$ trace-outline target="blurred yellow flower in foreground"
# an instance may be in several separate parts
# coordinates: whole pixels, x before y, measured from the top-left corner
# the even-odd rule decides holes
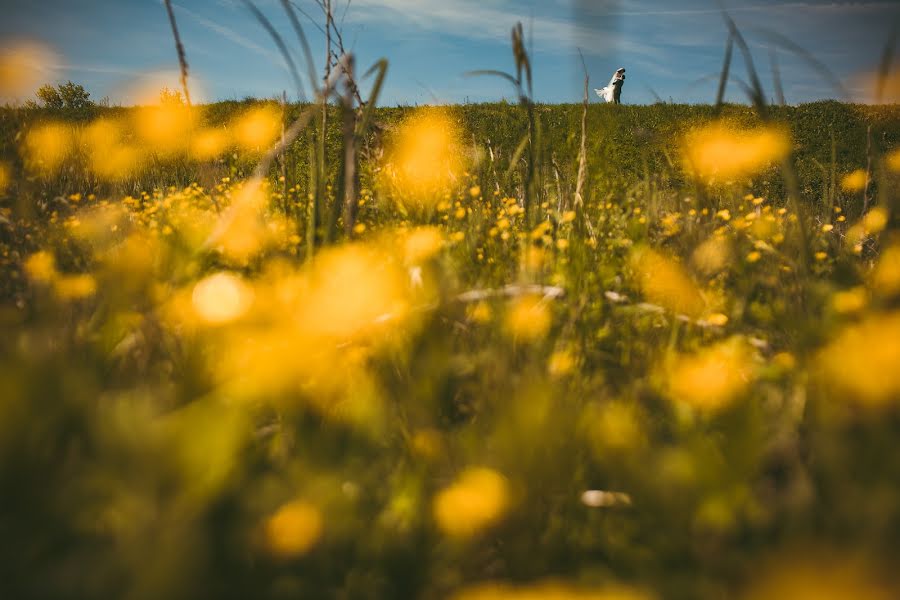
[[[266,545],[269,551],[274,555],[280,558],[295,558],[306,554],[315,544],[321,536],[323,527],[322,517],[318,509],[310,503],[298,499],[282,506],[266,521],[264,530]]]
[[[439,251],[443,245],[443,235],[439,229],[431,226],[416,228],[407,235],[404,246],[406,263],[412,265],[420,264],[426,261]]]
[[[196,132],[191,140],[190,151],[192,156],[198,160],[210,160],[217,157],[223,153],[230,143],[230,139],[227,130],[215,128],[208,128]]]
[[[45,283],[52,281],[57,275],[55,258],[52,254],[46,251],[39,251],[28,258],[24,264],[24,269],[29,278],[35,281]]]
[[[0,194],[4,193],[9,185],[12,179],[11,170],[9,166],[4,162],[0,162]]]
[[[887,156],[886,161],[888,167],[891,171],[896,172],[900,172],[900,149],[898,149],[893,151]]]
[[[836,292],[832,297],[831,303],[833,310],[839,314],[850,314],[858,312],[865,308],[868,302],[868,295],[864,286],[858,286],[847,290]]]
[[[502,518],[508,507],[509,499],[508,485],[504,477],[495,471],[487,468],[479,467],[466,469],[452,485],[439,492],[433,503],[433,514],[438,526],[444,533],[453,537],[467,538],[494,524]]]
[[[228,273],[221,272],[207,277],[196,284],[192,294],[192,304],[198,316],[204,321],[211,324],[223,324],[237,319],[246,312],[253,300],[253,291],[240,278]]]
[[[298,314],[299,324],[308,335],[328,337],[338,340],[358,338],[381,331],[390,322],[402,319],[407,313],[408,301],[402,272],[389,263],[385,255],[367,246],[352,244],[322,253],[317,259],[308,281],[309,287]]]
[[[686,156],[690,165],[699,176],[729,178],[753,174],[772,163],[784,157],[790,149],[790,138],[784,131],[773,128],[764,128],[737,130],[721,122],[710,125],[688,136],[687,141]]]
[[[427,109],[418,111],[401,123],[394,135],[388,148],[383,176],[383,183],[394,186],[403,197],[417,204],[433,205],[439,201],[443,193],[449,192],[463,170],[462,151],[459,128],[448,115],[437,109]]]
[[[881,232],[887,224],[888,218],[888,212],[881,206],[872,208],[863,218],[862,221],[863,226],[868,234],[876,234]]]
[[[881,295],[886,296],[894,296],[900,294],[900,243],[895,243],[883,250],[873,271],[870,280],[872,288]]]
[[[691,256],[691,262],[695,269],[706,276],[711,276],[716,274],[727,268],[732,259],[732,252],[730,243],[724,238],[717,236],[713,236],[702,243],[695,249]]]
[[[670,258],[645,246],[640,246],[633,251],[629,259],[629,264],[635,272],[638,284],[648,301],[658,304],[677,314],[683,314],[697,318],[705,311],[705,301],[699,290],[681,264]]]
[[[900,311],[891,314],[870,316],[860,323],[845,328],[821,351],[819,363],[823,380],[833,397],[845,397],[848,401],[866,406],[877,407],[896,401],[900,396],[900,373],[897,368],[900,363]]]
[[[852,559],[845,558],[838,561],[831,560],[815,562],[808,559],[784,561],[769,573],[761,576],[745,597],[749,600],[886,600],[897,597],[874,581],[872,574],[865,571]]]
[[[36,42],[26,41],[16,43],[0,49],[0,98],[19,98],[32,93],[47,75],[49,70],[58,62],[53,52],[45,46]]]
[[[554,377],[562,377],[574,372],[576,365],[576,358],[571,350],[567,349],[561,349],[555,351],[550,357],[548,364],[548,374]]]
[[[129,129],[122,123],[116,120],[101,118],[91,123],[82,133],[81,141],[88,158],[90,167],[99,177],[112,181],[123,180],[133,173],[138,167],[141,155],[137,148],[125,142]]]
[[[843,190],[847,192],[857,192],[864,189],[867,181],[867,176],[865,171],[861,169],[858,169],[842,177],[840,185]]]
[[[35,171],[52,172],[58,169],[73,150],[73,132],[69,126],[57,123],[48,123],[29,130],[25,137],[24,146],[25,160],[30,169]]]
[[[265,151],[274,143],[281,130],[281,113],[274,107],[268,104],[251,109],[236,119],[233,127],[235,140],[240,147],[247,151]]]
[[[264,249],[272,240],[274,231],[271,227],[277,221],[271,216],[264,213],[269,198],[262,186],[254,182],[249,182],[235,189],[231,206],[219,217],[215,226],[207,241],[208,245],[218,250],[228,258],[239,263],[244,263]]]
[[[583,417],[583,424],[588,437],[595,452],[598,457],[607,456],[610,450],[621,451],[633,449],[643,438],[642,424],[644,420],[633,405],[628,402],[615,402],[592,403],[585,409]]]
[[[195,120],[195,116],[191,109],[186,106],[177,104],[164,104],[155,106],[143,107],[137,110],[134,117],[135,126],[136,130],[143,140],[155,151],[166,154],[182,151],[186,149]]]
[[[76,300],[86,298],[92,296],[96,292],[97,284],[93,276],[86,274],[78,274],[59,277],[54,283],[54,289],[58,297],[64,300]]]
[[[452,596],[451,600],[649,600],[653,597],[640,591],[625,587],[581,588],[560,582],[548,581],[526,586],[517,586],[501,583],[490,583],[480,584],[463,590]]]
[[[506,324],[507,330],[515,339],[525,341],[536,341],[541,339],[548,333],[552,323],[552,316],[546,301],[539,296],[533,295],[528,295],[513,300],[506,317]]]
[[[667,371],[668,393],[673,401],[686,404],[700,410],[713,411],[728,405],[744,391],[753,377],[752,356],[743,338],[737,336],[691,355],[686,355],[676,358]]]

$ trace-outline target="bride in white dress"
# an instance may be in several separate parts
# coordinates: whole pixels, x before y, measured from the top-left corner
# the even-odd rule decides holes
[[[595,89],[595,91],[605,102],[610,103],[620,104],[621,89],[625,79],[625,68],[619,68],[614,74],[609,83],[606,87],[599,89]]]

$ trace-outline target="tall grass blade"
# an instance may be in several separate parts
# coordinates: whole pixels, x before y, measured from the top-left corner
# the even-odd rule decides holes
[[[278,48],[288,67],[289,72],[296,86],[299,97],[301,101],[305,101],[306,97],[301,79],[296,66],[288,48],[281,36],[277,31],[269,20],[258,8],[251,0],[242,0],[245,5],[272,38]]]
[[[761,28],[753,28],[750,30],[755,31],[768,38],[770,42],[779,48],[791,53],[804,61],[823,78],[838,95],[841,100],[848,100],[850,97],[849,93],[841,82],[828,67],[827,65],[789,38],[777,32]]]
[[[875,96],[875,103],[879,104],[883,101],[884,92],[889,75],[892,61],[897,42],[900,24],[895,22],[889,35],[884,47],[879,67]]]
[[[717,93],[715,106],[717,111],[722,106],[729,76],[730,68],[732,59],[734,39],[733,35],[729,34],[726,46],[724,57],[723,66],[721,71]]]
[[[586,163],[587,159],[586,140],[587,117],[589,102],[589,75],[583,55],[579,48],[579,52],[584,74],[583,105],[581,124],[581,133],[578,162],[579,160],[576,182],[576,187],[574,197],[574,204],[579,210],[583,207],[584,203],[583,193],[586,176]]]
[[[357,135],[361,137],[366,134],[370,125],[387,72],[389,63],[386,59],[382,58],[375,63],[366,73],[363,77],[367,77],[373,73],[377,73],[371,92],[360,117],[357,123]]]
[[[282,5],[300,42],[307,68],[307,77],[309,78],[310,84],[314,92],[318,92],[318,86],[316,73],[311,49],[308,40],[291,3],[290,0],[281,0]]]
[[[165,0],[165,4],[173,35],[176,44],[176,48],[180,69],[180,81],[187,106],[191,107],[191,99],[188,86],[188,76],[189,70],[185,52],[178,29],[172,5],[171,0]]]
[[[728,14],[723,12],[723,16],[725,20],[731,36],[742,54],[747,72],[750,79],[750,98],[762,117],[766,109],[765,98],[762,85],[754,64],[753,58],[748,45],[744,37],[733,20]]]
[[[773,83],[775,90],[777,104],[783,106],[786,104],[779,67],[777,60],[776,50],[772,47],[769,48],[770,63],[773,79]]]

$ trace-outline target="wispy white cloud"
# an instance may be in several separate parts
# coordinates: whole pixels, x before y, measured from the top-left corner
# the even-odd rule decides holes
[[[121,66],[97,64],[61,63],[43,65],[45,68],[53,71],[94,73],[127,76],[135,76],[141,74],[138,69]]]
[[[790,2],[780,3],[776,2],[746,5],[725,5],[728,13],[767,12],[826,12],[831,13],[868,12],[890,10],[897,11],[897,3],[892,1],[886,2],[836,2]],[[649,7],[630,10],[611,10],[604,14],[608,16],[637,17],[681,16],[712,15],[721,14],[721,9],[717,7],[675,8],[663,8]]]
[[[286,69],[283,58],[277,53],[257,43],[242,35],[233,29],[201,15],[181,5],[173,3],[173,6],[180,12],[184,14],[197,23],[230,41],[267,59],[276,63]]]
[[[621,37],[616,31],[601,31],[573,21],[568,15],[536,15],[523,11],[513,2],[502,0],[486,1],[458,0],[354,0],[348,19],[356,22],[369,23],[377,21],[382,23],[411,26],[421,32],[436,32],[469,39],[503,41],[509,40],[511,27],[518,21],[533,28],[532,33],[536,51],[554,54],[568,54],[577,45],[586,52],[596,54],[609,52],[614,49],[646,57],[658,57],[661,53],[652,46]]]

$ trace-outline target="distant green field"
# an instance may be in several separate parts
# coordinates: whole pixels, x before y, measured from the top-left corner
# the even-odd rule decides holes
[[[589,108],[587,128],[590,192],[621,194],[648,180],[664,189],[677,190],[685,184],[678,161],[682,134],[714,119],[716,112],[713,106],[662,104],[639,106],[594,104]],[[793,136],[797,172],[808,200],[821,201],[829,192],[833,170],[837,177],[866,166],[867,127],[874,129],[873,152],[881,156],[900,146],[900,106],[854,105],[828,101],[810,104],[772,108],[773,118],[789,128]],[[508,161],[528,126],[522,110],[514,104],[499,103],[447,107],[448,111],[463,127],[467,142],[482,149],[493,148],[500,162]],[[540,105],[536,108],[543,126],[543,161],[547,176],[554,177],[554,166],[567,182],[575,174],[580,138],[581,104],[575,105]],[[201,179],[211,180],[215,174],[228,173],[233,165],[240,172],[252,168],[248,160],[224,160],[213,170],[182,164],[166,164],[116,189],[75,178],[62,184],[57,193],[86,192],[131,192],[172,185],[182,186]],[[79,114],[54,114],[44,111],[0,110],[0,156],[14,164],[20,164],[17,142],[30,123],[53,118],[80,123],[95,117],[121,117],[134,111],[127,108],[93,108]],[[210,125],[223,125],[256,101],[217,103],[203,107],[203,120]],[[288,153],[292,181],[306,184],[308,177],[308,136],[303,136]],[[751,107],[726,104],[721,115],[739,124],[752,124],[757,120]],[[753,178],[752,185],[761,194],[780,194],[783,190],[775,171]],[[388,128],[414,107],[377,108],[377,122]],[[336,164],[340,143],[340,122],[332,117],[328,137],[329,164]],[[297,115],[303,107],[291,106],[285,120]],[[90,189],[76,189],[79,183]]]

